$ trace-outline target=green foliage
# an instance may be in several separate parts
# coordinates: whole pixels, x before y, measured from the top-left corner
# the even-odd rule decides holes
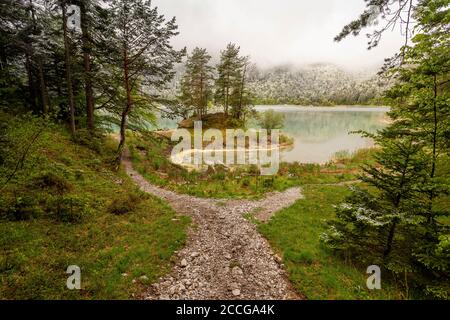
[[[103,135],[100,131],[93,132],[86,129],[80,129],[74,134],[73,139],[75,143],[85,146],[98,153],[102,152],[103,142],[105,137]]]
[[[52,171],[49,171],[38,174],[33,180],[31,186],[36,187],[40,189],[50,189],[50,191],[56,191],[57,194],[63,194],[73,189],[72,184],[68,180]]]
[[[268,130],[269,134],[273,129],[281,129],[284,125],[284,116],[282,113],[278,113],[276,112],[272,109],[265,111],[260,117],[259,121],[259,125],[264,129]]]
[[[109,210],[112,214],[119,215],[131,213],[135,211],[139,206],[142,201],[146,199],[145,194],[141,194],[137,192],[133,192],[124,195],[120,195],[116,197],[110,205]]]
[[[51,123],[45,119],[40,118],[29,114],[14,116],[0,112],[1,127],[0,128],[1,135],[0,142],[0,173],[0,189],[9,182],[16,181],[18,176],[22,170],[36,165],[39,161],[39,156],[38,151],[46,137],[48,131],[51,127]]]
[[[327,229],[326,221],[333,219],[335,215],[334,206],[340,203],[350,193],[346,186],[311,185],[301,187],[304,198],[299,200],[293,205],[280,211],[266,223],[258,225],[258,229],[268,240],[273,248],[282,258],[290,280],[297,291],[303,294],[309,299],[324,299],[331,300],[350,299],[354,300],[367,299],[400,299],[405,296],[400,287],[396,287],[387,273],[383,273],[383,290],[368,290],[366,286],[367,275],[366,271],[367,265],[356,260],[344,260],[335,255],[328,249],[322,245],[318,236]]]
[[[1,199],[2,203],[2,207],[0,210],[0,218],[1,218],[13,221],[22,221],[31,219],[40,215],[42,211],[36,198],[32,196],[27,194],[23,194],[18,196],[16,195],[12,198],[5,197]]]
[[[50,197],[48,201],[47,207],[49,211],[50,215],[54,216],[57,220],[66,223],[81,223],[84,217],[89,216],[90,212],[90,208],[86,199],[81,196],[77,195],[63,195],[61,196]]]
[[[444,1],[432,0],[421,3],[416,9],[416,17],[422,30],[412,38],[413,46],[405,46],[401,52],[403,63],[389,71],[398,81],[386,95],[393,105],[390,115],[393,123],[373,137],[381,148],[375,156],[375,163],[363,167],[364,173],[361,178],[372,188],[364,189],[355,189],[345,202],[336,207],[337,218],[328,232],[322,235],[322,240],[330,247],[360,261],[371,261],[394,273],[398,277],[410,278],[414,286],[424,294],[436,298],[448,298],[450,290],[447,280],[450,274],[448,248],[449,225],[440,222],[450,215],[448,208],[449,181],[448,158],[449,153],[448,136],[450,109],[449,81],[450,64],[448,58],[450,54],[448,26],[449,10]],[[444,207],[440,206],[441,201],[448,204]]]
[[[211,57],[206,50],[196,47],[190,56],[188,56],[185,66],[186,69],[181,81],[181,95],[179,99],[181,102],[184,113],[183,115],[185,119],[192,109],[194,109],[197,116],[201,119],[207,112],[208,105],[212,98],[213,73],[213,69],[209,64]]]
[[[216,104],[223,107],[224,113],[227,117],[229,115],[229,111],[232,111],[233,118],[239,119],[249,112],[249,107],[251,104],[251,95],[245,84],[247,67],[249,63],[247,57],[240,57],[240,48],[233,43],[228,44],[226,49],[221,52],[220,62],[217,66],[217,71],[218,75],[215,82],[215,100]]]
[[[287,249],[284,253],[283,259],[290,262],[294,263],[303,264],[301,263],[309,264],[313,263],[314,259],[313,255],[310,253],[306,251],[302,252],[297,252]]]
[[[99,153],[84,145],[76,144],[65,130],[58,126],[44,126],[50,130],[44,130],[25,159],[23,166],[0,192],[0,296],[4,299],[129,299],[141,292],[141,281],[132,281],[145,274],[152,283],[169,271],[171,257],[184,243],[189,219],[184,217],[173,220],[175,213],[162,201],[136,191],[136,187],[122,171],[116,172],[108,165],[114,157],[118,143],[111,139],[104,139]],[[8,121],[1,121],[6,127],[7,136],[2,135],[2,144],[13,150],[21,151],[20,144],[26,142],[27,135],[21,137],[21,133],[34,132],[34,122],[14,117],[7,117]],[[82,268],[82,290],[67,290],[65,269],[74,263]],[[133,207],[127,214],[111,214],[112,203],[118,198],[126,200],[126,208]],[[3,163],[1,179],[15,167],[16,158],[11,156]],[[21,142],[17,145],[10,145],[10,139]]]

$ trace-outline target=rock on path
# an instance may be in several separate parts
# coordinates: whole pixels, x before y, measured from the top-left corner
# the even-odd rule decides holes
[[[276,211],[291,204],[301,197],[300,188],[293,188],[281,193],[271,193],[264,199],[259,201],[237,200],[225,201],[221,200],[196,198],[192,196],[180,194],[151,185],[138,173],[134,170],[126,152],[125,154],[124,165],[127,173],[140,187],[144,191],[166,200],[177,213],[187,215],[192,218],[196,228],[191,228],[187,245],[177,253],[177,262],[170,274],[160,279],[158,283],[153,284],[144,295],[143,299],[301,299],[302,297],[295,292],[287,278],[279,257],[274,255],[268,243],[257,231],[255,225],[244,218],[243,213],[254,213],[256,217],[264,221],[268,219]]]

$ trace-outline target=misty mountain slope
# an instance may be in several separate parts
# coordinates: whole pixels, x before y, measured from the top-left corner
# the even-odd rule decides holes
[[[373,70],[369,71],[365,70],[357,73],[350,73],[332,64],[313,64],[300,67],[280,66],[267,69],[263,69],[254,64],[249,67],[247,74],[248,89],[254,95],[254,104],[284,104],[315,105],[376,104],[381,98],[382,93],[388,86],[385,80],[381,79]],[[158,92],[166,98],[175,98],[179,93],[179,85],[184,69],[180,64],[176,69],[175,77],[164,91]]]
[[[278,104],[323,104],[327,105],[332,104],[367,104],[374,100],[379,99],[382,92],[386,89],[386,85],[378,76],[368,73],[352,74],[330,64],[315,64],[300,68],[278,67],[263,71],[256,68],[252,68],[249,73],[249,84],[250,90],[254,93],[257,103]]]

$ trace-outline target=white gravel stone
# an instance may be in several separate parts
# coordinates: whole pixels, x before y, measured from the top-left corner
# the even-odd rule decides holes
[[[186,246],[176,254],[181,260],[178,266],[174,267],[171,273],[158,281],[158,286],[149,286],[145,298],[153,300],[160,299],[213,299],[230,299],[230,293],[237,298],[241,298],[241,291],[245,287],[245,299],[301,299],[288,280],[282,267],[274,256],[269,244],[257,231],[255,224],[244,218],[245,214],[252,213],[259,207],[254,216],[263,222],[268,220],[277,211],[284,207],[292,204],[302,197],[299,187],[269,194],[263,199],[258,201],[242,200],[222,200],[198,198],[189,195],[179,194],[152,185],[133,169],[129,157],[127,150],[125,150],[123,163],[128,174],[142,190],[165,200],[180,215],[190,216],[195,227],[190,229]]]

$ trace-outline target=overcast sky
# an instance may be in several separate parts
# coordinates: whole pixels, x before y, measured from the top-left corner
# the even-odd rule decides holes
[[[159,7],[159,11],[167,17],[177,16],[180,34],[173,42],[176,47],[186,47],[191,51],[195,46],[206,47],[212,56],[217,56],[229,41],[240,45],[243,54],[251,55],[252,61],[264,67],[285,64],[301,65],[319,62],[333,63],[348,69],[356,70],[375,67],[382,64],[384,58],[392,55],[402,46],[402,39],[399,30],[386,34],[378,47],[368,51],[366,43],[365,31],[358,37],[351,36],[339,43],[333,41],[334,36],[339,33],[343,26],[359,15],[364,8],[364,0],[154,0],[153,4]]]

